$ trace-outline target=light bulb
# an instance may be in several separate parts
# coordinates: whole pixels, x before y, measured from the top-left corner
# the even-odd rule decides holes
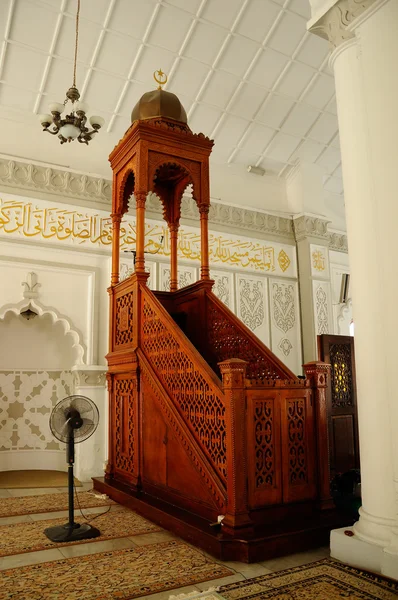
[[[41,114],[37,116],[40,122],[43,126],[46,125],[51,124],[53,121],[53,116],[49,114]]]
[[[102,127],[104,125],[105,121],[102,117],[98,116],[91,116],[89,120],[91,125],[94,127],[96,124],[98,127]]]
[[[65,108],[64,104],[58,103],[51,103],[49,106],[49,108],[52,113],[55,112],[61,114],[65,109]]]
[[[74,105],[74,110],[75,112],[80,111],[87,113],[89,109],[89,107],[87,103],[81,102],[76,102]]]
[[[71,124],[65,124],[67,125],[63,125],[60,129],[60,133],[64,138],[69,139],[73,139],[77,138],[80,134],[81,133],[80,129],[75,126]]]

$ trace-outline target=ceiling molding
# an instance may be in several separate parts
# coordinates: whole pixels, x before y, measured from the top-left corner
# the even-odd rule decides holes
[[[324,245],[329,245],[329,240],[328,225],[329,221],[319,217],[311,216],[313,215],[302,214],[293,218],[295,238],[297,242],[301,241],[307,238],[314,238],[323,241]]]
[[[44,199],[53,199],[59,202],[61,196],[68,204],[76,204],[109,210],[111,201],[111,181],[96,177],[32,163],[0,158],[0,186],[2,191],[27,196],[34,196]]]
[[[342,233],[329,232],[329,250],[341,252],[348,253],[348,246],[347,235]]]
[[[58,202],[62,201],[68,204],[83,206],[111,212],[112,181],[106,179],[36,164],[7,159],[0,157],[0,191],[13,194]],[[255,237],[273,240],[294,241],[293,225],[291,218],[282,217],[252,210],[219,203],[212,201],[209,216],[209,224],[219,231],[226,231],[232,233],[252,233]],[[199,221],[199,215],[197,205],[192,197],[183,197],[181,212],[181,223],[197,226]],[[147,199],[146,208],[148,217],[163,221],[163,212],[160,201],[154,194],[150,194]],[[131,214],[135,215],[135,210],[131,209]]]

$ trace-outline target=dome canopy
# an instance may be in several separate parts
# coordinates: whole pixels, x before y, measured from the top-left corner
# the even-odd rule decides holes
[[[157,89],[146,93],[142,96],[133,109],[131,116],[131,121],[142,120],[158,117],[165,117],[187,124],[187,117],[186,112],[180,101],[176,95],[170,92],[161,89]]]

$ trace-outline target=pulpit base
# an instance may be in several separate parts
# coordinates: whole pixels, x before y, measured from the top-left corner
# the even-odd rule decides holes
[[[248,563],[256,562],[329,545],[330,531],[335,528],[352,525],[334,510],[315,510],[304,518],[300,515],[297,519],[288,519],[275,525],[266,525],[256,524],[254,533],[235,537],[223,534],[221,527],[214,526],[210,521],[141,491],[136,491],[115,479],[93,478],[94,489],[109,496],[113,500],[127,507],[186,541],[204,550],[218,559],[225,561],[238,561]],[[295,507],[291,506],[291,512],[294,513]]]

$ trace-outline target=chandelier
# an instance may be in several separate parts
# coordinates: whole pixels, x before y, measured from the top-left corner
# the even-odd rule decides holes
[[[39,115],[40,122],[43,127],[43,130],[53,135],[58,135],[61,144],[72,141],[76,139],[81,143],[88,144],[94,134],[97,133],[104,123],[104,119],[99,116],[93,116],[88,119],[92,129],[86,126],[88,106],[85,102],[79,102],[80,94],[76,86],[76,70],[78,46],[80,0],[77,0],[76,27],[75,48],[73,75],[73,83],[66,93],[66,100],[62,103],[53,103],[49,105],[51,114],[43,114]],[[61,115],[67,107],[69,102],[71,111],[62,118]]]

